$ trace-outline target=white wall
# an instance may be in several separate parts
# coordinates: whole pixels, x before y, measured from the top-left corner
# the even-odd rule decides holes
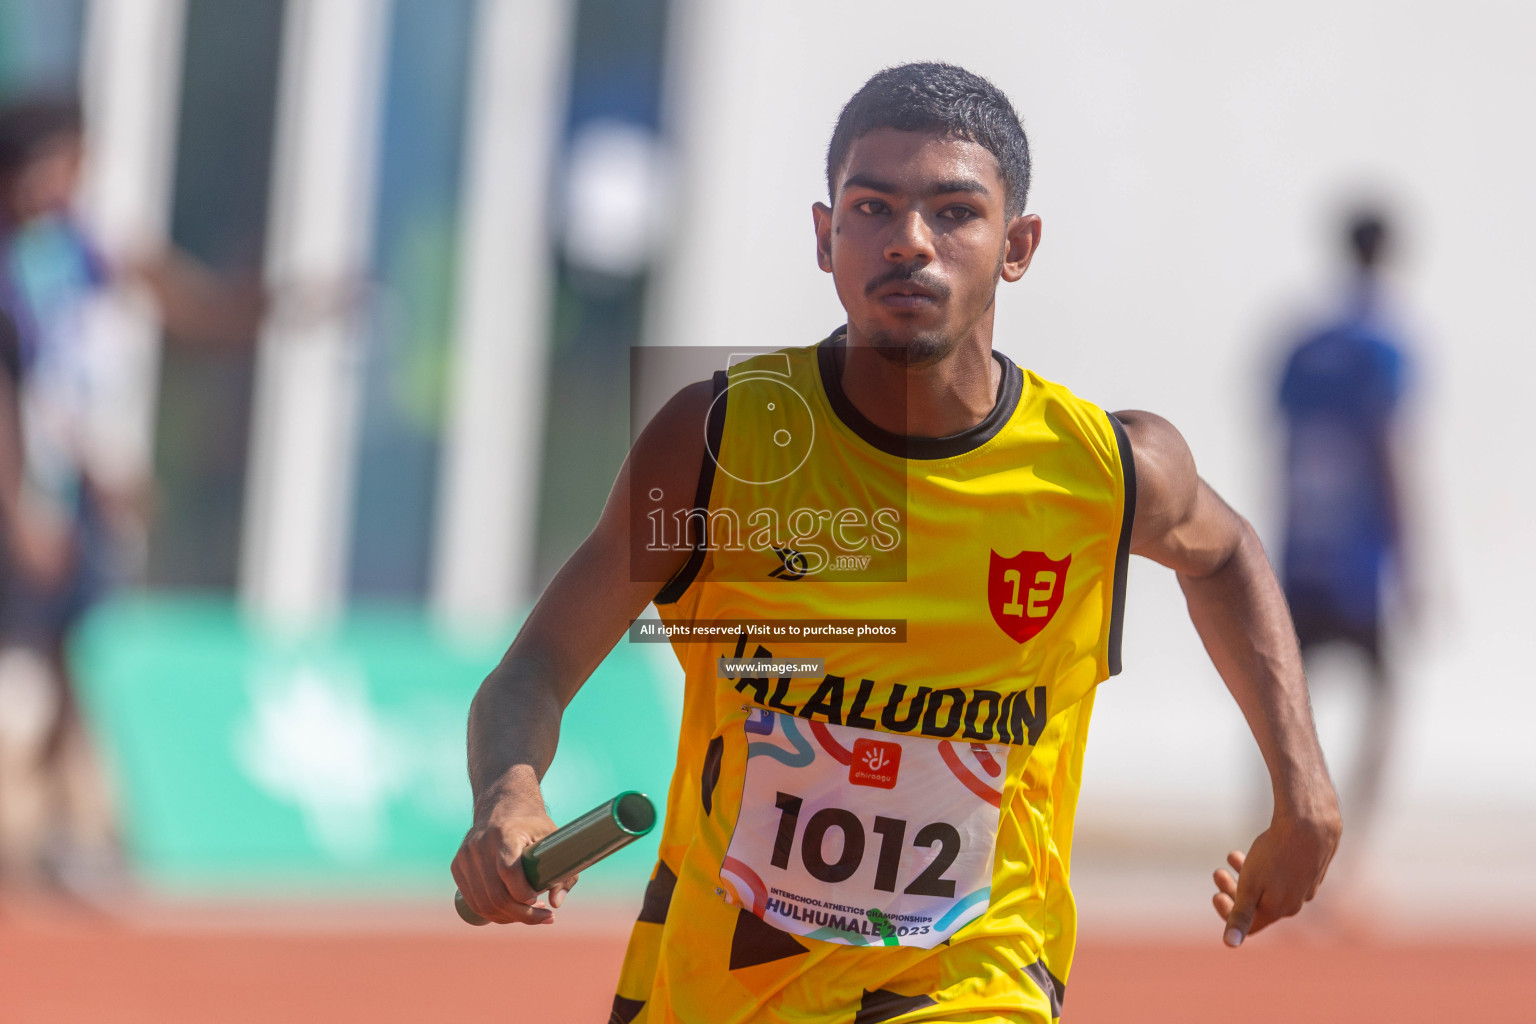
[[[651,315],[652,344],[801,344],[819,338],[843,319],[829,280],[815,268],[809,204],[824,197],[823,153],[840,106],[873,70],[911,59],[948,59],[988,76],[1008,93],[1026,121],[1036,160],[1030,207],[1044,218],[1044,246],[1027,277],[999,299],[997,347],[1108,408],[1143,407],[1165,414],[1187,433],[1205,475],[1272,538],[1270,380],[1283,325],[1300,305],[1325,302],[1336,266],[1332,216],[1341,197],[1362,186],[1384,187],[1406,220],[1408,258],[1399,277],[1420,354],[1419,518],[1431,552],[1427,605],[1416,635],[1402,645],[1409,708],[1393,791],[1400,818],[1455,800],[1506,807],[1536,806],[1536,757],[1526,739],[1536,705],[1522,627],[1536,610],[1528,579],[1536,569],[1536,494],[1523,399],[1536,366],[1532,340],[1536,193],[1527,182],[1536,147],[1527,125],[1536,83],[1536,7],[1481,2],[1448,14],[1439,5],[1303,1],[1285,5],[1082,3],[713,3],[679,3],[679,68],[671,87],[684,167],[674,244]],[[1133,569],[1125,646],[1127,671],[1099,695],[1085,809],[1148,801],[1237,808],[1257,782],[1238,715],[1204,657],[1169,573],[1145,563]]]

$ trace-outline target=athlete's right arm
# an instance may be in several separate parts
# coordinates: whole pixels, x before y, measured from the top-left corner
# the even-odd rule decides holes
[[[499,665],[484,680],[471,706],[468,733],[469,774],[474,797],[474,820],[453,862],[452,873],[471,909],[497,923],[548,923],[553,915],[529,886],[520,866],[521,851],[555,828],[544,807],[538,784],[554,757],[563,712],[580,687],[668,579],[684,566],[687,550],[646,550],[646,514],[629,499],[661,489],[665,514],[692,508],[705,452],[705,425],[712,397],[711,384],[703,381],[680,390],[643,430],[620,471],[596,527],[550,582]],[[549,905],[559,907],[568,883],[550,889]]]

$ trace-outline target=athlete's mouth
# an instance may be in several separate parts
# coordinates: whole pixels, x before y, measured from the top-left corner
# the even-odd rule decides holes
[[[948,297],[949,289],[935,277],[920,269],[915,269],[908,265],[897,265],[874,279],[866,286],[865,293],[885,305],[897,308],[917,308],[938,303]]]
[[[891,286],[880,292],[880,298],[919,298],[932,300],[937,297],[929,290],[907,284]]]

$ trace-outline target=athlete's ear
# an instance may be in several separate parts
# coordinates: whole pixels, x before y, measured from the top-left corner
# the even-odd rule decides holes
[[[818,267],[829,274],[832,270],[831,246],[832,232],[832,209],[827,205],[817,201],[812,208],[814,226],[816,238]]]
[[[1006,246],[1001,273],[1003,281],[1012,282],[1019,280],[1025,272],[1040,244],[1042,228],[1040,216],[1032,214],[1016,216],[1009,224],[1006,235]]]

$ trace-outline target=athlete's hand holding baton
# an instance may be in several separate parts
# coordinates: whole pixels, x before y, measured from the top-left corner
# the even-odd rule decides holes
[[[543,901],[529,883],[521,865],[521,852],[539,839],[556,830],[556,823],[541,809],[522,812],[497,807],[486,821],[476,823],[466,836],[452,864],[452,873],[466,906],[483,919],[497,923],[549,924],[553,921],[553,908],[557,908],[576,881],[574,877],[562,880],[550,888],[548,902]]]
[[[624,792],[557,830],[541,808],[535,814],[511,814],[500,820],[493,810],[488,823],[471,828],[451,866],[460,890],[455,895],[455,908],[466,923],[549,923],[581,871],[650,831],[656,819],[654,807],[644,793]],[[549,890],[548,904],[538,900],[538,893]]]

